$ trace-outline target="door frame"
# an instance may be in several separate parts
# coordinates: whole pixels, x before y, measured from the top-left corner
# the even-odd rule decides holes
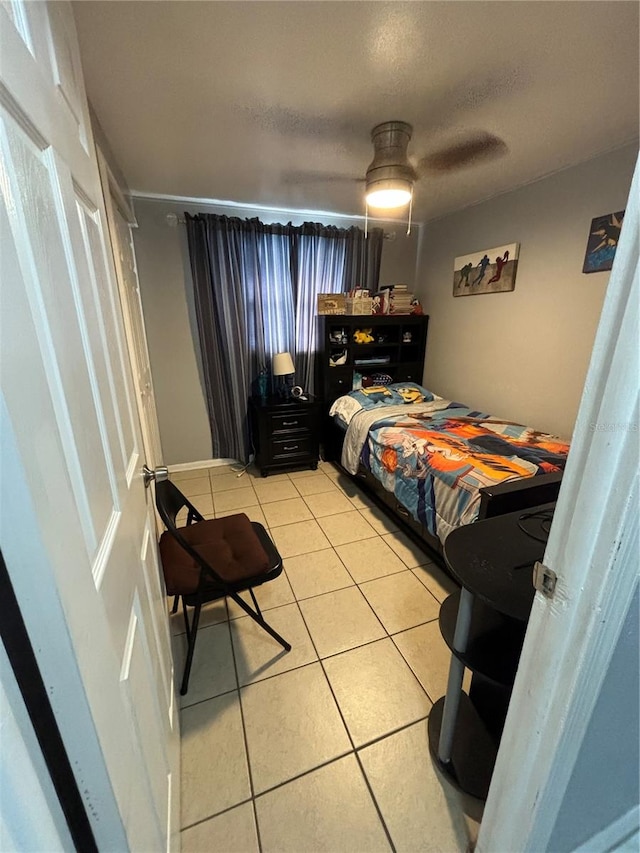
[[[137,409],[140,422],[145,459],[149,467],[153,468],[162,463],[162,448],[152,380],[145,324],[139,289],[138,298],[146,358],[150,387],[149,391],[153,402],[153,417],[149,419],[149,415],[142,402],[143,390],[139,387],[138,376],[140,372],[139,357],[134,344],[133,325],[119,253],[119,238],[114,219],[114,208],[118,209],[130,228],[138,228],[134,211],[108,162],[106,157],[100,146],[96,135],[95,148],[105,208],[110,248],[112,255],[124,329],[127,353],[132,375]],[[135,259],[135,251],[132,240],[131,249]]]
[[[501,850],[535,851],[546,850],[583,740],[637,585],[639,476],[638,472],[639,338],[640,159],[636,165],[623,227],[601,315],[562,484],[543,562],[558,575],[554,598],[548,599],[536,593],[476,849],[480,853]]]

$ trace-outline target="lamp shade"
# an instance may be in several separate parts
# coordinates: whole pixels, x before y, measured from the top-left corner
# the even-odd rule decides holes
[[[290,353],[286,352],[282,353],[274,354],[272,361],[272,374],[276,376],[286,375],[295,373],[295,367]]]

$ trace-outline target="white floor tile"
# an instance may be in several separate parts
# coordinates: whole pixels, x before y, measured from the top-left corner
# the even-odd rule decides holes
[[[360,746],[428,715],[431,705],[423,689],[390,639],[384,639],[327,659],[323,663],[333,690],[354,743]]]
[[[407,570],[400,573],[370,581],[360,586],[362,592],[389,634],[393,634],[426,622],[438,619],[440,604],[435,598],[414,575],[411,571]]]
[[[214,507],[211,492],[201,495],[193,496],[189,498],[190,503],[203,515],[207,515],[214,512]]]
[[[328,548],[331,544],[315,520],[308,520],[275,528],[272,535],[278,550],[283,559]]]
[[[205,476],[190,478],[183,481],[177,486],[185,496],[191,499],[191,497],[199,495],[210,495],[211,493],[210,481],[208,475]]]
[[[307,478],[311,477],[315,477],[319,478],[323,476],[323,472],[320,468],[314,469],[309,468],[306,468],[295,471],[289,471],[289,478],[294,482],[299,479]]]
[[[350,742],[321,666],[317,663],[260,682],[241,689],[242,703],[251,771],[256,795],[351,750]],[[295,808],[294,803],[290,803],[290,808]]]
[[[359,583],[406,570],[406,566],[381,537],[376,534],[373,538],[338,546],[336,548],[337,553],[356,582]]]
[[[246,514],[251,521],[255,521],[261,524],[265,527],[268,527],[265,516],[260,505],[256,504],[251,506],[244,506],[236,509],[232,509],[216,512],[216,518],[222,518],[231,515],[242,513]]]
[[[228,622],[223,623],[202,628],[197,631],[195,648],[187,694],[180,697],[181,708],[235,689],[237,685]],[[175,661],[176,685],[181,685],[187,646],[186,633],[177,638],[176,644],[179,654]]]
[[[180,489],[180,483],[193,478],[208,476],[210,470],[208,466],[201,467],[185,470],[174,471],[170,470],[169,475],[170,480],[176,483]]]
[[[339,515],[331,515],[319,519],[319,523],[332,545],[336,546],[377,536],[376,532],[360,514],[356,509]]]
[[[305,496],[305,501],[308,506],[316,518],[332,515],[341,514],[352,511],[353,507],[347,497],[335,490]]]
[[[234,490],[248,487],[251,484],[245,474],[239,477],[236,473],[231,472],[224,474],[219,474],[211,477],[210,480],[211,491],[215,494],[220,492]]]
[[[397,523],[390,518],[383,510],[376,506],[360,509],[361,514],[376,531],[380,535],[394,532],[399,529]]]
[[[254,588],[253,591],[261,611],[266,612],[274,608],[295,602],[294,595],[284,570],[277,578]],[[231,597],[227,597],[230,619],[239,618],[248,615]],[[253,603],[249,591],[240,593],[240,597],[253,608]]]
[[[251,792],[238,693],[234,692],[206,701],[185,709],[181,713],[181,801],[182,807],[181,826],[185,827],[249,799]]]
[[[239,685],[244,685],[302,666],[318,659],[296,603],[268,610],[264,615],[265,621],[293,647],[287,653],[280,644],[248,615],[231,621],[231,628]]]
[[[295,486],[298,492],[304,497],[308,495],[313,495],[325,492],[334,492],[339,495],[340,492],[329,477],[324,476],[322,477],[315,476],[300,478],[295,480]]]
[[[398,532],[382,536],[387,543],[403,561],[408,568],[414,568],[425,564],[431,562],[430,559],[421,548],[410,539],[407,535],[399,531]]]
[[[286,559],[286,572],[294,593],[298,600],[351,586],[355,583],[333,548],[323,550]]]
[[[256,828],[253,803],[249,802],[238,806],[222,814],[182,831],[181,836],[181,853],[212,853],[212,851],[224,851],[224,853],[259,853],[259,847]]]
[[[222,599],[208,603],[202,607],[199,621],[200,628],[226,621],[227,617],[227,611],[224,597]],[[177,612],[169,615],[171,629],[171,633],[176,635],[185,633],[185,627],[184,618],[182,610],[182,603],[180,602]],[[193,608],[188,608],[188,613],[190,620],[193,613]],[[173,603],[173,597],[167,599],[170,609]]]
[[[249,486],[222,492],[216,492],[213,496],[213,505],[217,516],[233,510],[239,510],[246,507],[255,506],[258,502],[257,496],[253,488]]]
[[[235,464],[213,465],[209,468],[209,474],[210,478],[212,478],[232,473],[234,473],[234,468],[242,466],[239,462]]]
[[[290,479],[274,481],[269,478],[253,481],[256,494],[261,504],[300,497],[293,483]]]
[[[398,853],[413,853],[418,850],[427,853],[463,853],[467,848],[469,837],[459,797],[455,791],[435,773],[429,751],[426,721],[421,721],[358,752],[366,774]]]
[[[251,481],[255,481],[263,483],[269,482],[270,483],[288,481],[290,480],[289,475],[285,472],[276,474],[270,473],[267,478],[262,477],[262,475],[260,471],[251,466],[246,472],[245,476],[249,477]]]
[[[441,603],[451,594],[457,592],[460,587],[453,579],[433,563],[428,563],[412,570],[414,574]]]
[[[256,799],[256,805],[263,852],[268,853],[333,853],[381,853],[390,849],[385,833],[355,757],[348,755]]]
[[[442,637],[437,620],[394,635],[393,641],[415,674],[433,702],[445,695],[450,662],[451,658],[451,652]]]
[[[364,597],[358,588],[354,586],[301,601],[299,605],[312,639],[320,657],[324,658],[384,637],[385,631]]]
[[[312,512],[301,497],[285,499],[284,500],[271,502],[263,504],[263,510],[269,527],[271,528],[310,519],[313,518]]]

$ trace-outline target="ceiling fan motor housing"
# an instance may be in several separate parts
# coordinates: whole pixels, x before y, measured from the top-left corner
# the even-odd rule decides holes
[[[398,121],[389,121],[377,125],[371,132],[371,137],[374,147],[374,157],[366,172],[366,185],[367,193],[377,190],[390,189],[396,189],[401,186],[411,192],[416,176],[414,170],[408,160],[407,149],[412,133],[412,126],[406,122]]]

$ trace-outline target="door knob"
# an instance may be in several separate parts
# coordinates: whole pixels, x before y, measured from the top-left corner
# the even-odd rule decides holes
[[[168,479],[169,474],[167,466],[159,466],[154,470],[149,469],[145,462],[143,466],[142,471],[145,488],[148,488],[152,480],[153,481],[160,482]]]

